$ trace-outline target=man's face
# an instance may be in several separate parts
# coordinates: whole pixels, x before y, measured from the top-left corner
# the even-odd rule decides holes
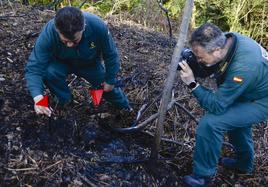
[[[222,49],[216,49],[213,51],[209,53],[201,46],[199,45],[193,45],[192,48],[192,50],[196,57],[199,63],[201,63],[208,67],[213,65],[217,63],[221,60],[220,57],[220,50]]]
[[[62,34],[59,32],[58,31],[60,38],[60,39],[62,42],[63,43],[68,47],[73,48],[71,47],[76,47],[78,45],[82,38],[83,31],[78,31],[80,32],[76,32],[74,36],[74,38],[75,39],[71,40],[67,38]]]

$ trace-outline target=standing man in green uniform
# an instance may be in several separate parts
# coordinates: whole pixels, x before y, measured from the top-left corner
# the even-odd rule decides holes
[[[103,86],[105,99],[115,105],[117,108],[131,110],[129,103],[127,98],[120,88],[113,87],[116,81],[116,76],[119,70],[119,58],[115,44],[105,23],[98,17],[92,14],[86,13],[82,13],[79,9],[72,7],[65,7],[58,11],[54,19],[50,20],[43,29],[37,40],[26,67],[26,78],[28,87],[35,103],[35,107],[36,114],[43,114],[50,116],[52,112],[50,108],[36,105],[36,103],[42,99],[45,85],[49,88],[51,92],[57,96],[60,105],[64,105],[72,101],[72,96],[66,81],[67,75],[73,73],[84,78],[91,83],[93,87],[98,87]],[[103,59],[105,67],[101,64]]]
[[[259,123],[268,119],[268,54],[266,50],[252,39],[237,33],[224,33],[216,26],[210,23],[206,23],[194,31],[191,37],[190,44],[200,66],[204,66],[211,71],[216,79],[218,87],[217,91],[213,91],[206,88],[196,82],[193,72],[187,63],[184,61],[178,64],[181,66],[180,75],[182,80],[190,89],[201,105],[207,112],[200,120],[196,133],[196,143],[193,158],[193,174],[183,177],[183,182],[188,186],[206,186],[210,183],[212,178],[216,173],[221,151],[222,144],[224,140],[224,134],[227,133],[229,140],[235,147],[236,157],[232,158],[224,157],[220,161],[223,166],[237,170],[241,172],[250,174],[253,170],[254,150],[251,128],[253,124]]]

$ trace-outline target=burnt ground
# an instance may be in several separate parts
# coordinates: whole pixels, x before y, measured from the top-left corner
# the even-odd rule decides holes
[[[195,122],[179,107],[173,107],[168,113],[164,129],[164,138],[170,141],[162,141],[159,161],[152,166],[149,159],[153,138],[149,134],[155,133],[155,122],[151,122],[142,132],[129,134],[122,134],[114,132],[107,126],[111,125],[121,126],[120,121],[113,121],[114,110],[104,101],[102,105],[103,110],[101,116],[93,115],[88,94],[89,85],[82,79],[70,76],[71,88],[73,92],[75,103],[61,112],[52,98],[49,105],[55,110],[52,119],[35,115],[33,108],[33,102],[25,86],[24,69],[27,59],[42,26],[54,15],[53,11],[12,4],[13,7],[0,5],[0,95],[3,100],[3,104],[0,113],[0,186],[182,186],[181,177],[191,172],[191,163],[194,141]],[[121,59],[122,69],[119,75],[119,79],[125,80],[124,91],[128,96],[136,113],[145,103],[152,103],[161,93],[174,46],[175,40],[170,41],[166,35],[154,32],[130,21],[119,21],[115,18],[109,18],[109,23],[111,32],[117,44]],[[268,134],[267,124],[263,124],[254,127],[255,155],[255,170],[252,176],[237,175],[232,171],[219,167],[213,186],[267,186],[268,182],[268,146],[267,142]],[[190,111],[198,120],[204,112],[182,83],[179,80],[174,89],[174,96],[182,106]],[[159,101],[155,101],[140,120],[142,121],[158,111]],[[222,150],[225,155],[232,154],[232,150],[227,147]],[[214,87],[214,83],[208,80],[203,80],[205,85]]]

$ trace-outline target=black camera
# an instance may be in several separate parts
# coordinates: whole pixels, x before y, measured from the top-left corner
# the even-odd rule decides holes
[[[195,77],[199,77],[204,78],[209,76],[215,72],[216,72],[218,66],[217,64],[213,66],[209,67],[207,67],[201,63],[198,63],[196,56],[194,54],[191,49],[185,48],[184,48],[181,53],[181,56],[179,60],[180,62],[184,60],[185,61],[186,61],[188,65],[189,65],[192,70]],[[180,65],[178,65],[177,70],[179,70],[180,72],[181,69]]]
[[[187,49],[189,48],[184,48],[181,53],[181,56],[179,60],[180,62],[184,60],[184,61],[188,62],[187,63],[191,68],[192,70],[192,66],[197,65],[198,63],[196,57],[192,51],[193,50]],[[181,68],[178,64],[177,70],[179,70],[180,72]]]

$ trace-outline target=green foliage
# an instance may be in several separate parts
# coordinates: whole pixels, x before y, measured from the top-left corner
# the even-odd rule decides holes
[[[141,0],[141,2],[136,6],[134,8],[130,13],[131,13],[131,19],[139,23],[158,31],[166,31],[168,30],[167,25],[168,25],[165,14],[164,13],[159,6],[157,2],[157,0]]]
[[[265,45],[263,39],[265,36],[265,29],[267,32],[268,26],[268,18],[267,14],[268,6],[268,1],[266,0],[252,1],[240,0],[236,0],[231,3],[232,6],[233,4],[233,10],[229,9],[230,10],[226,10],[226,14],[230,14],[230,19],[228,19],[228,24],[230,25],[230,29],[231,31],[235,31],[243,33],[259,41]],[[268,44],[267,42],[266,45]]]
[[[221,27],[224,31],[228,31],[229,30],[229,26],[227,22],[227,18],[228,19],[224,13],[223,12],[223,8],[221,7],[225,7],[228,6],[228,1],[224,0],[221,1],[223,2],[210,1],[202,0],[199,0],[195,1],[195,9],[193,15],[193,26],[195,27],[200,25],[206,22],[210,22],[215,24]]]
[[[206,22],[210,22],[215,24],[219,26],[222,30],[227,31],[232,31],[239,32],[253,38],[262,44],[262,45],[267,47],[268,43],[268,35],[267,31],[268,27],[268,19],[267,15],[268,5],[268,0],[253,0],[255,1],[247,0],[215,0],[211,1],[203,0],[195,0],[195,8],[193,16],[193,27],[196,27]]]
[[[186,1],[183,0],[170,0],[168,1],[164,4],[165,8],[169,11],[169,15],[173,18],[178,18],[180,15],[184,6],[184,2]]]
[[[112,13],[118,13],[122,11],[130,11],[135,7],[142,1],[138,0],[114,0],[114,4],[112,9]]]
[[[104,1],[100,1],[94,4],[94,8],[95,6],[97,10],[103,15],[104,15],[111,11],[111,10],[113,6],[113,0],[108,0]]]
[[[135,7],[139,5],[141,0],[106,0],[102,1],[96,1],[94,4],[94,0],[90,5],[96,8],[100,13],[100,14],[104,16],[108,14],[118,14],[122,12],[131,12]]]
[[[195,0],[195,4],[192,19],[192,27],[195,28],[206,22],[211,22],[219,26],[223,31],[236,31],[247,35],[261,43],[264,47],[268,47],[268,0],[210,0],[212,1],[204,0]],[[165,14],[160,8],[157,2],[162,2],[164,7],[169,11],[169,15],[173,20],[179,20],[186,0],[87,0],[89,1],[81,0],[28,0],[31,5],[35,4],[44,5],[52,7],[59,7],[69,5],[79,7],[83,5],[82,9],[92,8],[93,6],[95,12],[103,17],[107,15],[116,14],[124,15],[125,18],[129,18],[151,28],[158,30],[161,28],[167,31],[167,24]],[[178,25],[178,21],[174,22]]]
[[[29,3],[32,5],[47,5],[53,2],[53,0],[29,0]]]

